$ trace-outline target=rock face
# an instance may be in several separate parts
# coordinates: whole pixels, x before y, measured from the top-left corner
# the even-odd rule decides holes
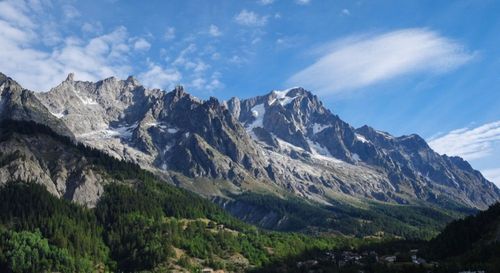
[[[265,149],[273,167],[278,170],[276,176],[283,176],[281,180],[290,181],[300,187],[309,184],[304,190],[308,196],[328,192],[329,188],[351,195],[368,197],[382,201],[390,201],[405,203],[412,199],[434,202],[452,201],[472,207],[484,208],[499,199],[499,190],[461,158],[442,156],[434,152],[420,136],[414,135],[395,137],[367,126],[355,129],[325,108],[316,96],[301,88],[295,88],[283,91],[274,91],[266,95],[241,101],[235,98],[231,99],[227,104],[231,112],[237,117],[247,130]],[[304,169],[304,163],[311,161],[310,170]],[[280,155],[289,155],[284,159],[280,159]]]
[[[93,166],[79,152],[74,146],[65,145],[58,140],[44,134],[34,134],[30,135],[13,133],[2,127],[0,129],[0,185],[5,183],[23,181],[44,184],[48,191],[57,196],[65,198],[90,207],[95,206],[99,198],[103,192],[103,185],[112,180],[103,173],[100,169]]]
[[[0,112],[2,118],[30,120],[47,125],[59,133],[66,135],[118,158],[132,161],[159,174],[171,177],[183,176],[191,179],[189,188],[205,195],[223,195],[227,191],[235,193],[246,190],[270,193],[280,195],[293,194],[305,199],[327,204],[333,199],[348,197],[400,203],[428,202],[439,205],[452,203],[475,208],[483,208],[500,199],[500,191],[462,159],[438,155],[417,135],[395,137],[366,126],[355,129],[325,108],[315,95],[301,88],[272,92],[266,95],[243,100],[234,98],[226,102],[220,102],[214,98],[202,101],[188,94],[180,86],[170,92],[144,88],[132,76],[125,80],[110,78],[95,83],[75,81],[71,75],[62,83],[46,93],[35,93],[23,89],[11,79],[0,75]],[[209,187],[207,180],[216,185]]]

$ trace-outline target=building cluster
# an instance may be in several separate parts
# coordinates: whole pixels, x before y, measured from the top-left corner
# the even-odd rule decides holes
[[[330,264],[338,268],[341,268],[349,266],[358,266],[361,268],[367,265],[377,263],[398,265],[399,264],[407,264],[411,263],[417,265],[425,265],[434,266],[438,264],[432,262],[428,262],[424,259],[418,256],[418,249],[415,249],[408,252],[398,252],[387,255],[381,255],[375,251],[364,251],[360,252],[352,251],[328,251],[315,259],[311,259],[297,262],[296,265],[298,269],[305,269],[306,272],[316,272],[314,269],[320,267],[317,265]]]

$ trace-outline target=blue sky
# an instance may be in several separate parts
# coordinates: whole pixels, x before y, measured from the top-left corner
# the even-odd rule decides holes
[[[134,74],[145,86],[169,89],[181,83],[193,94],[202,98],[214,96],[223,100],[235,96],[244,98],[298,85],[317,93],[328,108],[355,127],[367,124],[395,135],[417,133],[429,141],[438,152],[462,156],[500,186],[500,34],[500,2],[488,0],[448,1],[381,1],[285,0],[211,1],[192,0],[174,1],[68,1],[48,0],[8,1],[0,1],[0,70],[19,81],[23,86],[36,91],[45,91],[62,81],[69,72],[74,72],[79,80],[96,80],[115,75],[121,79]]]

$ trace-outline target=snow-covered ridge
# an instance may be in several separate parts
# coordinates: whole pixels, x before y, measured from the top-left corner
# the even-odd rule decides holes
[[[355,135],[357,140],[358,140],[364,143],[368,143],[371,141],[368,141],[365,137],[361,135],[356,133]]]
[[[299,87],[294,87],[284,90],[273,90],[271,93],[271,98],[273,98],[269,101],[269,105],[273,105],[276,102],[280,103],[282,106],[286,106],[287,105],[299,96],[290,97],[288,94],[291,90],[298,88]]]
[[[313,126],[313,134],[316,134],[324,130],[325,129],[330,127],[331,125],[322,124],[314,123]]]

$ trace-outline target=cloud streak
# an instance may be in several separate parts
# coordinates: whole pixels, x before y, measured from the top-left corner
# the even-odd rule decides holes
[[[481,172],[485,178],[492,182],[496,184],[496,186],[500,188],[500,168],[495,168],[497,169],[490,169],[482,170]]]
[[[234,17],[234,20],[239,24],[244,26],[255,27],[261,27],[267,24],[267,21],[268,17],[266,16],[260,16],[254,12],[243,9],[243,10]]]
[[[371,85],[400,76],[416,73],[443,73],[459,67],[473,59],[474,54],[467,51],[461,44],[442,36],[435,32],[425,29],[404,29],[383,34],[352,37],[340,40],[326,46],[321,49],[322,56],[314,63],[290,77],[287,84],[304,86],[324,94],[350,91]]]
[[[468,160],[483,158],[489,156],[494,149],[494,146],[500,143],[500,121],[495,121],[497,122],[488,123],[475,128],[465,128],[454,130],[442,136],[430,140],[429,145],[437,152],[441,154],[453,155],[460,156]]]

